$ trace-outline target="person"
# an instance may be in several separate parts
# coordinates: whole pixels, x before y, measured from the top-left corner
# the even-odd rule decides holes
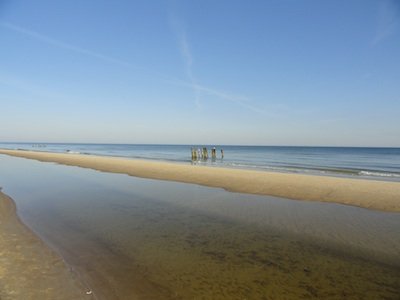
[[[216,149],[214,146],[212,149],[212,158],[215,159],[216,157]]]
[[[224,151],[225,150],[221,149],[221,157],[223,160],[224,156]]]

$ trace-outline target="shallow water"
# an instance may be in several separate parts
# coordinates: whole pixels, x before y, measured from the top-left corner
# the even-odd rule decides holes
[[[135,178],[126,175],[103,173],[91,170],[0,155],[0,184],[5,192],[16,201],[19,214],[26,223],[62,255],[65,259],[93,288],[99,298],[110,299],[191,299],[305,299],[313,298],[332,299],[397,299],[400,292],[400,214],[380,212],[335,204],[288,200],[279,198],[237,194],[218,189],[178,183]]]

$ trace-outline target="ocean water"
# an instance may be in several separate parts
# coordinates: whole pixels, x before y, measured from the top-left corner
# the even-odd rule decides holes
[[[133,144],[72,144],[50,143],[42,144],[20,143],[0,143],[0,148],[56,152],[66,153],[64,152],[92,155],[100,155],[155,160],[173,161],[183,163],[251,169],[270,171],[313,174],[320,175],[356,177],[395,181],[400,181],[400,148],[372,148],[350,147],[299,147],[277,146],[248,146],[214,145],[155,145]],[[191,147],[198,148],[207,147],[210,157],[212,147],[216,147],[217,159],[206,159],[191,160]],[[224,152],[224,158],[221,157],[221,148]]]

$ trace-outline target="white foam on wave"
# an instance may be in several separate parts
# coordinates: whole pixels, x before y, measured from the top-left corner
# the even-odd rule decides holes
[[[66,150],[67,153],[72,154],[82,154],[80,152],[76,151]]]
[[[298,169],[286,167],[277,167],[262,165],[252,165],[248,164],[232,163],[228,163],[225,165],[230,166],[236,168],[253,169],[260,170],[275,171],[280,172],[284,172],[297,173],[301,171],[302,172],[312,172],[312,170],[302,169]]]
[[[360,170],[359,175],[366,176],[386,177],[393,177],[400,178],[400,174],[392,173],[375,172],[373,171],[361,171]]]

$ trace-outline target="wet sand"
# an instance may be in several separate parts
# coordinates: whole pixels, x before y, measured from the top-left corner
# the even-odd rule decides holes
[[[90,290],[80,283],[76,275],[67,267],[62,258],[49,248],[26,227],[19,219],[16,214],[16,208],[13,200],[0,192],[0,299],[4,300],[11,299],[94,299],[94,295],[89,295],[85,294]]]
[[[106,172],[121,173],[137,177],[191,183],[212,187],[219,187],[234,192],[281,197],[291,199],[338,203],[372,209],[385,211],[400,212],[400,183],[370,180],[296,174],[277,173],[269,172],[197,166],[174,163],[137,160],[124,158],[108,157],[89,155],[39,152],[20,150],[9,150],[1,149],[0,154],[4,154],[47,162],[53,162],[61,164],[93,169]]]

